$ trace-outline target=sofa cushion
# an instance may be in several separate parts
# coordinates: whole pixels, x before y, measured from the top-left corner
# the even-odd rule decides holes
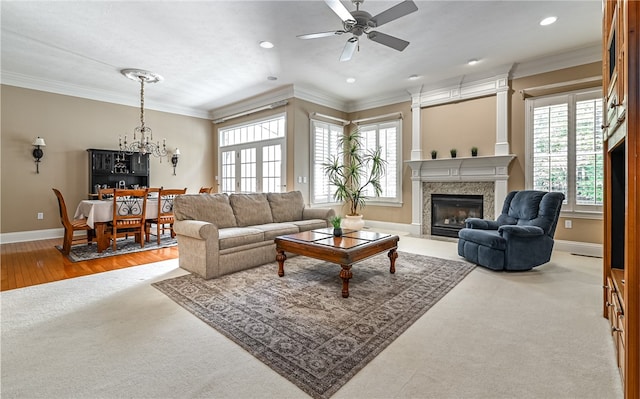
[[[323,219],[310,219],[308,220],[294,221],[290,223],[295,225],[299,228],[300,232],[307,231],[329,227],[327,221]]]
[[[297,221],[302,219],[303,211],[305,206],[301,191],[290,191],[292,192],[278,193],[268,193],[267,198],[270,205],[273,219],[273,222],[284,222]]]
[[[262,193],[252,193],[250,194],[231,194],[229,197],[229,201],[235,215],[237,226],[242,227],[261,224],[272,223],[273,221],[271,210],[266,194]]]
[[[221,250],[238,247],[245,245],[262,242],[265,240],[263,231],[251,228],[237,228],[231,228],[221,229],[219,232],[219,249]]]
[[[207,194],[189,194],[176,197],[174,201],[174,215],[177,220],[197,220],[215,224],[219,229],[237,226],[235,216],[232,208],[231,208],[227,194],[215,194],[211,195]]]
[[[264,241],[272,241],[278,236],[298,233],[299,231],[298,227],[294,224],[290,223],[269,223],[260,225],[250,226],[250,228],[260,230],[264,232]]]

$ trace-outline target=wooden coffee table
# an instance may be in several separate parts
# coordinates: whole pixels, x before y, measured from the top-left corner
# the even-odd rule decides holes
[[[276,259],[279,264],[278,273],[280,277],[284,276],[284,263],[287,258],[285,251],[333,263],[339,264],[342,268],[338,276],[343,280],[342,289],[342,295],[345,299],[349,296],[349,281],[352,277],[351,269],[353,264],[360,261],[386,251],[390,260],[390,273],[395,273],[395,261],[398,256],[397,251],[398,236],[394,235],[365,231],[343,230],[343,237],[333,237],[332,228],[324,228],[294,234],[275,237],[276,251]]]

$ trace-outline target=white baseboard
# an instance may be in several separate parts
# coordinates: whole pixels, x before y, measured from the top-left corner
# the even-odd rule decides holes
[[[10,243],[41,240],[46,239],[59,238],[63,237],[64,232],[63,228],[52,229],[7,233],[0,234],[0,243]],[[555,240],[554,250],[564,251],[579,255],[598,257],[603,257],[603,248],[602,244],[559,240]],[[421,235],[420,226],[409,224],[377,221],[365,220],[365,227],[408,234]]]
[[[55,229],[39,230],[18,232],[6,233],[0,234],[0,243],[4,244],[7,243],[23,242],[28,241],[33,241],[56,238],[61,238],[64,234],[64,228],[57,228]]]
[[[572,253],[572,254],[588,256],[603,258],[603,245],[601,244],[581,242],[570,241],[560,240],[555,240],[554,250],[558,250]]]
[[[560,240],[555,240],[554,249],[578,255],[597,257],[603,257],[603,248],[602,244],[591,243]],[[408,224],[376,221],[365,220],[365,228],[367,227],[389,231],[411,234],[421,236],[420,226]],[[453,240],[458,240],[455,238],[450,238]]]

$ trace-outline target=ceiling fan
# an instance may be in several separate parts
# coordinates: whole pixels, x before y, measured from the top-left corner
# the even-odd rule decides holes
[[[359,45],[359,38],[364,34],[373,41],[387,46],[402,52],[409,44],[409,42],[396,37],[372,30],[382,25],[419,10],[416,5],[412,0],[406,0],[374,16],[367,12],[359,9],[360,5],[365,0],[351,0],[356,6],[356,11],[349,12],[340,0],[324,0],[327,5],[343,20],[343,29],[335,31],[330,31],[300,35],[296,36],[301,39],[311,39],[351,33],[353,36],[348,39],[340,57],[340,61],[347,61],[351,59],[355,51]]]

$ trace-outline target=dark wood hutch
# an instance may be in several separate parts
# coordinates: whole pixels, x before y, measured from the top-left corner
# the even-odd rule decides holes
[[[625,396],[627,398],[640,398],[640,235],[637,228],[640,223],[639,201],[640,197],[640,122],[640,83],[639,79],[640,47],[639,33],[640,2],[632,0],[603,0],[603,96],[605,105],[603,132],[605,159],[605,174],[603,278],[604,295],[603,302],[603,316],[609,319]]]
[[[116,188],[122,184],[129,188],[134,185],[136,185],[148,187],[150,174],[149,161],[149,154],[134,153],[129,155],[116,150],[88,149],[89,161],[89,193],[96,194],[95,186],[99,184],[101,186],[105,185],[110,188]]]

